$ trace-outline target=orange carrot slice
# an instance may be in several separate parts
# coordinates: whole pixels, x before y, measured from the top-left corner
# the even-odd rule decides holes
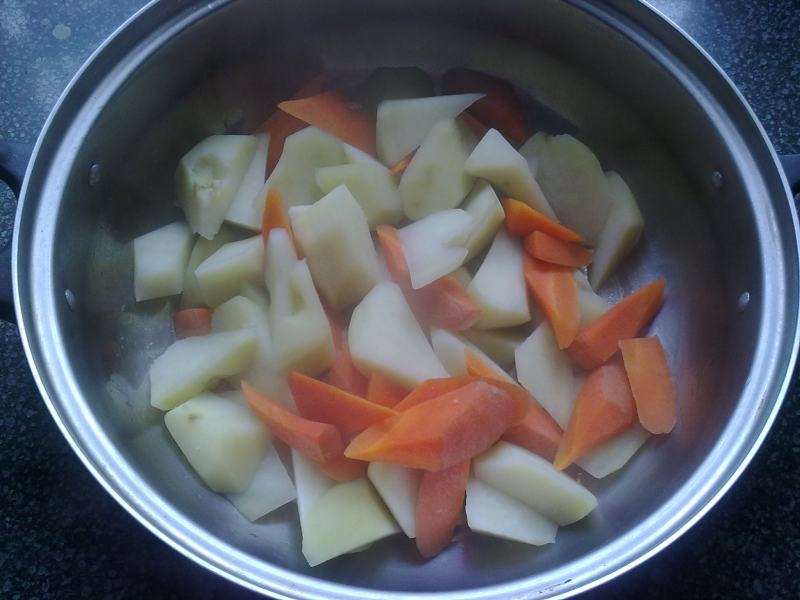
[[[625,369],[636,405],[639,421],[644,428],[654,434],[669,433],[674,427],[676,420],[676,391],[664,350],[659,338],[657,337],[628,339],[619,342]]]
[[[614,361],[596,369],[589,374],[578,393],[571,416],[555,458],[554,465],[560,471],[633,425],[636,419],[636,408],[624,368],[620,361]]]
[[[602,315],[581,329],[568,349],[568,353],[579,366],[585,369],[592,369],[604,363],[617,352],[621,340],[635,337],[655,316],[663,304],[665,288],[665,280],[658,280],[627,296]]]
[[[562,440],[562,430],[549,414],[535,402],[530,405],[528,412],[522,421],[511,427],[505,432],[501,439],[530,451],[541,456],[551,462],[555,457]]]
[[[375,423],[396,415],[395,410],[370,402],[363,398],[347,392],[332,385],[312,378],[297,372],[292,372],[286,377],[299,412],[305,418],[334,425],[346,436],[362,431]]]
[[[503,198],[502,203],[505,214],[505,226],[511,235],[526,236],[535,231],[541,231],[551,236],[569,242],[580,243],[584,240],[580,235],[532,208],[523,202],[510,198]]]
[[[394,407],[407,396],[407,390],[379,373],[375,372],[370,375],[367,388],[366,397],[368,401],[391,408]]]
[[[340,433],[333,425],[310,420],[292,413],[280,406],[247,382],[243,380],[242,389],[246,400],[253,411],[265,424],[278,439],[312,459],[320,463],[332,460],[342,455],[343,445]]]
[[[362,150],[372,155],[376,154],[376,136],[375,121],[363,111],[351,107],[343,96],[337,92],[329,91],[312,96],[300,99],[285,101],[279,104],[279,108],[292,116],[329,133],[349,144]]]
[[[213,311],[208,308],[194,308],[190,309],[186,309],[176,312],[174,316],[174,322],[176,337],[178,339],[184,339],[189,337],[207,335],[211,333],[211,323]]]
[[[269,188],[266,195],[262,223],[262,237],[265,248],[272,229],[281,228],[286,231],[292,244],[296,248],[289,219],[280,192],[274,188]]]
[[[577,285],[571,268],[550,264],[524,254],[524,275],[528,287],[535,300],[544,313],[553,330],[558,345],[561,349],[571,346],[579,330],[581,314],[578,299]]]
[[[468,112],[463,112],[459,117],[460,121],[469,129],[478,140],[483,138],[490,128],[473,115]]]
[[[517,409],[516,422],[521,421],[527,414],[531,404],[535,402],[532,396],[523,388],[519,385],[510,381],[508,375],[497,370],[470,349],[466,347],[465,352],[465,362],[468,375],[480,378],[492,384],[500,387],[510,395],[517,404]]]
[[[401,289],[412,310],[420,321],[430,326],[453,330],[462,330],[471,327],[480,317],[481,308],[457,280],[449,275],[441,278],[419,289],[413,289],[408,268],[396,230],[392,226],[381,225],[376,228],[378,237],[390,276]]]
[[[447,468],[483,452],[496,442],[515,420],[517,406],[511,396],[497,386],[478,381],[406,410],[383,422],[374,430],[370,428],[354,438],[345,450],[345,455],[353,459],[388,462],[433,471]]]
[[[401,176],[404,172],[410,163],[416,153],[417,149],[414,149],[400,159],[393,165],[389,169],[390,174],[394,176]]]
[[[337,354],[333,365],[323,379],[324,382],[356,396],[365,397],[367,393],[369,380],[355,367],[349,349],[349,345],[345,339]]]
[[[319,464],[319,466],[324,473],[336,481],[343,482],[351,481],[365,476],[368,466],[368,462],[350,459],[342,455]]]
[[[464,504],[466,488],[470,472],[470,461],[466,460],[449,468],[432,472],[424,472],[419,485],[415,509],[415,526],[416,544],[419,551],[426,559],[435,556],[449,544],[460,518]]]
[[[454,68],[446,72],[442,78],[442,91],[447,94],[481,92],[486,95],[467,108],[467,112],[489,127],[497,129],[514,144],[521,145],[528,139],[528,128],[521,102],[511,85],[506,81],[481,72],[463,68]]]
[[[535,231],[524,239],[523,245],[526,251],[535,258],[553,264],[575,268],[579,268],[588,265],[592,259],[592,251],[579,245],[561,240],[541,231]]]
[[[439,378],[426,380],[401,400],[394,408],[399,412],[407,410],[424,402],[461,388],[478,380],[476,377],[468,376],[460,376],[462,377]]]

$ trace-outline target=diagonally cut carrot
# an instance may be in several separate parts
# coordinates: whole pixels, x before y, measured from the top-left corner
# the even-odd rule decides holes
[[[380,225],[376,229],[381,247],[390,276],[401,289],[412,310],[420,321],[429,326],[452,330],[461,330],[469,328],[476,323],[480,316],[480,307],[461,284],[452,276],[448,275],[416,290],[412,287],[408,268],[396,230],[392,226]]]
[[[537,211],[521,201],[510,198],[503,198],[502,203],[505,214],[505,224],[507,229],[512,235],[521,236],[526,236],[535,231],[541,231],[551,236],[569,242],[580,243],[584,241],[580,235]]]
[[[370,402],[363,398],[297,372],[292,372],[286,377],[299,412],[305,418],[334,425],[345,436],[360,432],[372,425],[395,415],[395,410]]]
[[[635,337],[655,316],[663,304],[665,288],[665,280],[658,280],[627,296],[602,315],[581,329],[567,351],[571,358],[583,369],[592,369],[604,363],[618,351],[620,340]]]
[[[264,210],[262,221],[262,237],[265,248],[272,229],[281,228],[286,231],[293,246],[297,247],[294,241],[292,231],[287,212],[279,191],[273,188],[269,188],[266,195]]]
[[[516,414],[516,402],[499,387],[480,380],[406,410],[355,437],[345,450],[345,455],[355,459],[386,462],[433,471],[447,468],[483,452],[496,442],[514,421]]]
[[[527,414],[521,422],[509,428],[504,434],[501,439],[537,454],[549,461],[554,459],[562,439],[562,430],[549,414],[540,406],[536,403],[532,403]]]
[[[278,439],[312,459],[320,463],[332,460],[342,455],[343,446],[340,432],[332,425],[310,420],[291,413],[282,407],[245,381],[242,381],[242,388],[245,398],[253,412],[259,417]]]
[[[470,472],[470,461],[466,460],[449,468],[439,471],[423,473],[418,490],[415,511],[415,532],[417,548],[423,557],[430,558],[442,551],[450,542],[463,510],[466,489]]]
[[[193,308],[177,311],[174,316],[174,322],[176,337],[178,339],[183,339],[189,337],[207,335],[211,333],[211,322],[213,311],[208,308]]]
[[[370,375],[367,388],[366,397],[368,401],[391,408],[394,407],[407,396],[407,389],[397,384],[378,372],[375,372]]]
[[[556,455],[554,466],[561,470],[632,426],[636,419],[636,409],[624,368],[619,360],[615,360],[592,371],[587,377],[576,398],[574,408]]]
[[[394,408],[399,412],[404,411],[427,401],[463,387],[478,380],[478,378],[470,376],[455,377],[431,379],[425,381],[402,399]]]
[[[636,405],[639,421],[644,428],[653,434],[668,433],[674,428],[676,420],[676,391],[664,350],[659,338],[655,337],[627,339],[619,342],[625,368]]]
[[[528,255],[523,254],[524,274],[528,288],[538,305],[544,313],[553,330],[558,346],[562,349],[570,346],[578,333],[581,315],[578,300],[577,284],[571,268],[546,263]]]
[[[468,112],[465,112],[459,115],[459,120],[467,127],[478,140],[483,138],[490,128],[473,115]]]
[[[329,91],[312,96],[300,99],[285,101],[279,104],[279,108],[292,116],[329,133],[349,144],[358,148],[374,156],[376,152],[376,132],[374,119],[364,112],[358,109],[352,108],[340,93]]]
[[[356,396],[364,397],[367,395],[369,379],[355,367],[349,350],[349,346],[346,339],[342,343],[341,347],[338,351],[333,365],[323,379],[324,382]]]
[[[534,231],[524,239],[523,246],[528,253],[535,258],[553,264],[575,268],[579,268],[588,265],[592,259],[592,251],[579,245],[561,240],[541,231]]]
[[[417,149],[414,149],[400,159],[393,165],[389,169],[390,174],[394,176],[401,176],[405,171],[408,166],[416,153]]]
[[[368,463],[363,461],[350,459],[342,455],[319,464],[320,469],[331,478],[340,482],[346,482],[361,478],[366,474]]]
[[[465,348],[465,362],[468,375],[480,378],[492,384],[500,387],[510,395],[517,404],[517,413],[515,422],[521,421],[527,414],[531,405],[536,402],[533,398],[524,388],[512,381],[509,381],[510,377],[504,372],[500,372],[494,367],[489,364],[477,354],[469,348]]]

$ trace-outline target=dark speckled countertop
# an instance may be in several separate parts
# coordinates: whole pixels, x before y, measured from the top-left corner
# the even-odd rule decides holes
[[[152,536],[105,493],[71,451],[43,406],[26,363],[15,327],[0,322],[0,598],[235,598],[252,596],[195,565]],[[655,558],[586,597],[601,598],[800,598],[800,389],[796,378],[777,421],[761,451],[737,484],[699,524]],[[800,0],[653,0],[653,4],[692,35],[723,66],[753,107],[780,153],[799,153],[800,145]],[[33,142],[58,95],[90,52],[143,3],[139,0],[75,0],[60,2],[40,0],[0,0],[0,139]],[[0,247],[9,236],[14,200],[0,183]]]

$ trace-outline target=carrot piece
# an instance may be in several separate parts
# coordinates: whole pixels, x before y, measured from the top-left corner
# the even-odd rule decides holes
[[[483,138],[490,128],[473,115],[468,112],[463,112],[459,117],[459,119],[473,134],[479,140]]]
[[[279,108],[290,115],[327,132],[352,145],[372,155],[376,154],[376,136],[375,121],[363,111],[352,108],[341,94],[332,91],[328,91],[309,97],[281,102]]]
[[[571,358],[582,368],[591,369],[603,364],[617,352],[621,340],[635,337],[655,316],[664,302],[665,281],[660,279],[627,296],[602,315],[581,329],[567,351]]]
[[[355,366],[352,359],[346,339],[344,340],[337,354],[333,365],[323,379],[324,382],[351,394],[362,397],[367,395],[369,379],[360,372]]]
[[[297,249],[293,236],[290,223],[286,209],[279,191],[274,188],[269,188],[266,195],[264,206],[264,211],[262,221],[262,237],[265,248],[272,229],[280,228],[284,229],[293,245]]]
[[[345,455],[354,459],[388,462],[433,471],[447,468],[483,452],[496,442],[514,421],[517,407],[511,396],[499,387],[482,381],[477,381],[411,408],[379,424],[377,428],[366,430],[354,438],[345,450]]]
[[[584,239],[577,233],[537,211],[521,201],[510,198],[503,198],[502,203],[505,214],[505,226],[511,235],[526,236],[535,231],[541,231],[553,237],[568,242],[581,243]]]
[[[461,388],[478,380],[476,377],[468,376],[462,376],[458,377],[440,378],[426,380],[402,399],[394,408],[399,412],[407,410],[424,402]]]
[[[577,460],[632,426],[636,419],[636,410],[634,401],[624,368],[620,361],[613,361],[596,369],[589,374],[577,395],[572,413],[554,461],[555,468],[562,470]]]
[[[571,268],[550,264],[524,254],[524,275],[528,287],[535,300],[544,313],[553,330],[559,348],[563,349],[569,347],[575,339],[580,327],[581,314],[578,299],[577,285]]]
[[[501,439],[530,451],[541,456],[551,462],[555,457],[563,436],[561,428],[545,410],[536,403],[531,403],[528,412],[522,421],[510,427],[504,434]]]
[[[553,264],[569,267],[578,268],[588,265],[592,259],[592,251],[579,245],[561,240],[541,231],[534,231],[524,239],[523,245],[526,251],[535,258]]]
[[[253,411],[265,424],[278,439],[312,459],[321,463],[334,459],[342,455],[343,445],[339,431],[331,424],[318,422],[293,414],[276,403],[247,382],[242,380],[242,389],[246,400]]]
[[[322,299],[321,300],[322,306],[328,320],[334,345],[334,347],[338,349],[342,348],[345,342],[345,325],[340,315]]]
[[[416,153],[417,149],[414,149],[400,159],[393,165],[389,169],[390,174],[394,176],[398,176],[402,175],[410,163]]]
[[[286,377],[299,412],[305,418],[334,425],[345,436],[362,431],[375,423],[396,415],[395,410],[370,402],[363,398],[347,392],[332,385],[312,378],[297,372],[292,372]]]
[[[486,95],[467,108],[467,112],[478,119],[489,127],[498,129],[508,139],[518,145],[523,144],[528,137],[528,128],[521,102],[510,83],[482,72],[461,68],[449,69],[442,77],[442,92],[447,94],[477,92],[482,92]]]
[[[407,390],[379,373],[375,372],[370,375],[367,388],[366,397],[368,401],[391,408],[394,407],[407,396]]]
[[[648,338],[634,338],[621,341],[620,346],[625,369],[636,405],[639,421],[644,428],[654,434],[669,433],[674,427],[676,420],[676,391],[664,350],[659,338],[656,336]]]
[[[177,311],[174,316],[174,323],[176,336],[177,340],[195,336],[207,335],[211,333],[211,322],[213,311],[208,308],[193,308]]]
[[[527,414],[531,405],[536,402],[531,395],[523,388],[519,385],[510,381],[507,374],[499,372],[473,351],[466,347],[465,352],[465,362],[468,375],[480,378],[489,383],[500,387],[510,395],[515,401],[517,405],[517,413],[515,422],[522,421]]]
[[[350,459],[342,455],[319,464],[320,469],[328,476],[336,481],[343,482],[351,481],[363,477],[366,473],[368,462]]]
[[[461,515],[464,504],[466,488],[470,472],[470,461],[466,460],[446,469],[423,473],[418,490],[415,511],[415,532],[417,548],[424,558],[430,558],[442,551],[450,542]]]
[[[420,321],[430,326],[453,330],[462,330],[471,327],[480,317],[480,307],[461,284],[452,276],[448,275],[416,290],[412,287],[407,263],[395,228],[385,225],[380,225],[376,229],[388,270],[393,280],[401,289],[412,310]]]

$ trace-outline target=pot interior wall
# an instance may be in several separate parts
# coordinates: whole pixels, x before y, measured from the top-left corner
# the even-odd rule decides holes
[[[80,311],[64,310],[59,322],[78,348],[69,359],[81,377],[81,392],[106,434],[163,499],[224,542],[273,564],[350,585],[399,590],[452,590],[507,581],[545,572],[591,553],[635,527],[669,499],[698,467],[729,421],[749,371],[761,316],[762,270],[746,183],[727,143],[710,116],[710,100],[694,97],[643,49],[579,6],[548,0],[534,3],[448,2],[404,2],[402,12],[385,3],[302,1],[288,3],[240,2],[222,6],[205,19],[187,27],[143,62],[104,109],[79,152],[63,198],[56,255],[60,285],[74,291]],[[205,490],[168,438],[158,412],[109,392],[109,373],[120,373],[136,386],[144,377],[147,363],[170,342],[169,302],[133,305],[131,238],[181,215],[174,205],[172,178],[177,159],[202,136],[222,131],[248,132],[320,66],[349,81],[380,65],[417,65],[436,76],[451,66],[475,67],[509,79],[525,92],[534,129],[573,133],[596,151],[605,169],[617,169],[630,184],[644,213],[647,227],[641,244],[600,293],[612,301],[659,276],[668,280],[668,301],[651,330],[662,337],[677,377],[680,400],[679,425],[671,436],[652,440],[624,471],[601,482],[584,476],[584,483],[599,496],[600,506],[589,520],[560,531],[557,544],[537,549],[460,533],[455,543],[435,560],[422,562],[410,542],[397,537],[311,570],[299,554],[300,538],[293,505],[255,524],[248,523],[224,499]],[[747,290],[753,299],[746,311],[737,311],[738,297]],[[725,173],[721,190],[710,184],[713,170]],[[89,166],[99,164],[90,183]]]

